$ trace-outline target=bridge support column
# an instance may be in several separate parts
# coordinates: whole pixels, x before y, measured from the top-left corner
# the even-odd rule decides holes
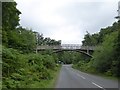
[[[89,47],[87,45],[87,54],[89,54]]]
[[[87,54],[89,54],[89,50],[87,48]]]

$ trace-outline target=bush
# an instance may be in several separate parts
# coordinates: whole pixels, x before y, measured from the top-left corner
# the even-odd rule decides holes
[[[52,70],[55,70],[56,66],[55,61],[52,55],[45,55],[30,53],[32,54],[20,54],[17,50],[10,48],[3,47],[3,88],[13,88],[20,87],[24,88],[29,86],[35,82],[33,81],[41,82],[43,80],[51,80],[53,77]]]
[[[18,51],[11,48],[7,48],[3,47],[2,57],[3,65],[2,63],[2,68],[3,72],[2,70],[3,77],[6,76],[10,76],[12,73],[17,71],[21,66],[20,62],[19,53]]]
[[[55,69],[56,66],[55,61],[53,57],[49,55],[44,55],[44,58],[42,59],[43,61],[43,65],[48,69]]]

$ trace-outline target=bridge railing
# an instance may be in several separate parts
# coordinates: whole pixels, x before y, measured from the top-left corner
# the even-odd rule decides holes
[[[83,50],[87,50],[85,49],[90,50],[95,50],[96,48],[96,46],[81,46],[82,51]]]
[[[61,47],[63,49],[80,49],[81,47],[81,45],[79,44],[62,44]]]
[[[38,51],[39,50],[50,49],[61,49],[61,46],[59,45],[54,45],[50,46],[46,45],[40,45],[42,46],[37,46]]]
[[[38,45],[37,50],[41,50],[45,49],[43,50],[48,49],[67,49],[72,50],[76,49],[87,50],[95,50],[96,46],[82,46],[79,44],[73,44],[75,45],[71,44],[64,44],[60,45],[54,45],[50,46],[46,45],[39,46]]]

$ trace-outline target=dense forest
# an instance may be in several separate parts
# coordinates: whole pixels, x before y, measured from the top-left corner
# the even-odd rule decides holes
[[[2,88],[8,88],[6,89],[17,88],[41,88],[45,87],[45,88],[49,87],[53,87],[52,85],[54,84],[55,76],[58,71],[60,67],[57,63],[58,61],[58,57],[54,54],[50,54],[47,52],[52,52],[49,50],[43,52],[45,53],[37,53],[36,55],[35,51],[36,45],[57,45],[61,44],[61,41],[56,41],[56,40],[44,37],[43,34],[40,34],[29,29],[23,27],[19,25],[19,20],[20,20],[19,16],[21,13],[16,7],[17,3],[15,2],[2,2],[2,30],[0,29],[2,33],[2,46],[1,44],[2,50]]]

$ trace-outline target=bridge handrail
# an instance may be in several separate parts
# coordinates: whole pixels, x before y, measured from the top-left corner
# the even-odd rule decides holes
[[[50,45],[45,45],[37,46],[37,49],[78,49],[87,50],[85,49],[92,50],[96,50],[94,49],[98,46],[82,46],[79,44],[64,44],[60,45],[52,45],[48,46]]]
[[[42,46],[38,46],[37,49],[61,49],[61,46],[59,45],[50,45],[52,46],[46,45],[40,45]]]

